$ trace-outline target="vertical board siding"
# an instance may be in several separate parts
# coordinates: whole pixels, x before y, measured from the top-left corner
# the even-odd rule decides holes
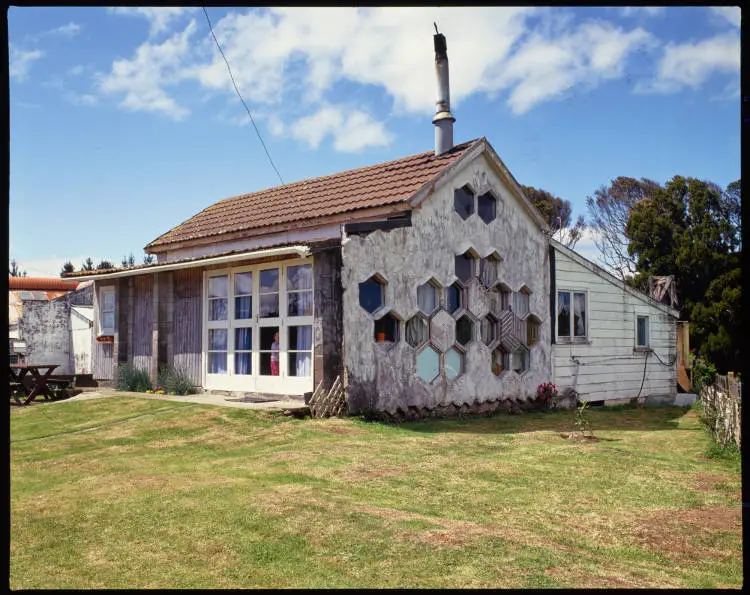
[[[313,386],[317,386],[322,380],[324,389],[329,389],[342,372],[343,313],[342,308],[341,263],[341,251],[339,246],[315,254],[313,270],[314,278],[314,349]]]
[[[553,344],[553,381],[561,391],[571,386],[578,392],[580,400],[596,401],[632,398],[638,396],[675,394],[677,378],[676,363],[670,366],[662,364],[676,361],[676,319],[662,310],[631,294],[586,268],[558,250],[555,256],[555,277],[557,290],[585,290],[588,295],[588,344]],[[635,322],[638,315],[649,316],[651,354],[635,350]],[[552,316],[557,316],[553,309]]]
[[[145,370],[151,373],[152,336],[153,324],[153,275],[140,275],[135,277],[132,313],[133,323],[132,351],[133,355],[132,365],[136,368]]]
[[[202,384],[201,368],[202,364],[202,289],[203,269],[197,268],[174,270],[172,280],[173,293],[172,312],[172,342],[173,366],[186,372],[198,387]]]
[[[99,380],[112,380],[114,377],[114,345],[110,343],[99,343],[94,340],[93,351],[93,371],[94,379]],[[95,316],[94,319],[94,337],[98,336],[99,332],[99,288],[114,285],[114,281],[98,281],[94,283],[93,298]],[[116,309],[122,308],[119,302],[120,296],[116,293],[115,297]]]

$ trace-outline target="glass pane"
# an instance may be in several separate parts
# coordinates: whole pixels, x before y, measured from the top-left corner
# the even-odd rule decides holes
[[[269,351],[274,348],[274,343],[276,344],[275,349],[278,350],[279,334],[279,328],[274,326],[275,327],[260,327],[260,350]]]
[[[312,376],[312,358],[310,353],[297,353],[291,352],[288,357],[289,365],[288,376]]]
[[[235,297],[235,319],[250,319],[252,316],[252,296],[246,296],[242,297]]]
[[[239,273],[235,274],[235,295],[248,295],[252,294],[252,272],[246,272],[244,273]]]
[[[459,290],[456,286],[452,285],[446,289],[445,297],[446,301],[446,310],[450,313],[455,312],[460,306],[460,294]]]
[[[496,215],[496,201],[493,195],[489,193],[486,193],[478,197],[478,214],[484,222],[488,223],[495,219]]]
[[[586,323],[585,300],[585,294],[581,293],[574,293],[574,335],[578,337],[586,337]]]
[[[293,290],[312,289],[312,266],[308,264],[288,267],[287,272],[288,277],[287,286],[287,290]]]
[[[288,316],[311,316],[313,312],[313,291],[304,291],[300,292],[287,293],[288,305]]]
[[[251,353],[235,353],[235,368],[234,373],[238,375],[247,375],[251,374]]]
[[[647,317],[637,317],[637,346],[647,346]]]
[[[423,380],[429,382],[433,380],[439,373],[439,356],[432,348],[428,347],[417,355],[416,359],[417,369],[417,375]]]
[[[226,351],[227,347],[227,329],[210,329],[208,339],[209,351]]]
[[[454,191],[454,210],[464,219],[468,218],[474,211],[474,195],[468,187],[465,186]]]
[[[115,296],[114,291],[106,291],[102,293],[103,297],[103,310],[109,311],[114,310],[115,306]]]
[[[211,298],[218,298],[216,297],[224,298],[228,297],[228,276],[224,275],[222,276],[209,277],[208,297]]]
[[[226,352],[208,352],[208,373],[215,374],[227,374],[227,356]]]
[[[103,312],[103,328],[108,329],[114,329],[114,312]]]
[[[366,281],[359,284],[359,297],[360,305],[368,312],[373,313],[383,305],[383,287],[375,278],[371,278]]]
[[[559,337],[571,337],[570,320],[570,292],[558,292],[558,313],[557,322],[558,326],[557,333]]]
[[[474,332],[474,326],[472,320],[463,315],[456,323],[456,341],[460,344],[465,346],[466,345],[473,340]]]
[[[227,299],[218,298],[209,300],[209,321],[226,320],[227,318]]]
[[[259,316],[262,318],[271,318],[279,316],[279,298],[278,294],[266,294],[264,295],[260,295],[260,307]]]
[[[238,351],[248,351],[252,349],[252,328],[235,328],[235,340],[234,349]]]
[[[420,346],[428,340],[428,324],[426,320],[420,316],[413,316],[406,324],[406,342],[413,347],[417,347]]]
[[[431,314],[438,306],[438,289],[432,285],[428,283],[417,287],[417,295],[418,307],[426,314]]]
[[[277,292],[279,287],[278,285],[279,273],[278,269],[269,269],[260,271],[260,292],[262,293]]]
[[[456,378],[461,373],[462,357],[455,349],[451,349],[445,353],[445,374],[448,379]]]
[[[274,363],[274,367],[272,370],[271,357],[271,352],[260,352],[260,375],[267,376],[274,375],[278,375],[278,362]],[[276,373],[272,374],[275,369]]]
[[[462,282],[468,282],[474,274],[474,259],[467,255],[459,255],[455,257],[455,274]]]
[[[312,326],[292,326],[288,328],[288,350],[312,350]]]

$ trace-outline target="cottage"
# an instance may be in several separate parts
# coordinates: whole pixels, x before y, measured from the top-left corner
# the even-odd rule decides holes
[[[486,138],[453,144],[453,117],[450,108],[445,37],[434,35],[438,84],[434,151],[221,200],[147,244],[146,251],[157,256],[154,264],[73,276],[95,279],[95,378],[112,380],[119,362],[147,369],[153,376],[165,364],[188,371],[195,383],[208,391],[301,395],[340,381],[351,413],[373,410],[393,416],[416,416],[438,411],[489,411],[506,402],[532,400],[538,385],[553,378],[553,343],[561,341],[561,328],[554,325],[558,305],[552,302],[549,229]]]

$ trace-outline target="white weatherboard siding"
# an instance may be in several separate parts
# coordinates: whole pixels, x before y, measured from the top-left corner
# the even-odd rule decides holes
[[[582,262],[582,257],[575,258],[567,251],[556,247],[555,256],[556,291],[583,291],[587,293],[588,341],[584,343],[570,344],[557,343],[552,346],[553,381],[561,392],[571,386],[579,393],[579,399],[591,402],[630,398],[651,395],[672,395],[676,393],[676,365],[664,366],[656,356],[667,364],[673,362],[676,356],[676,318],[667,307],[653,305],[647,296],[627,291],[605,273],[596,272]],[[635,350],[637,316],[649,316],[649,345],[654,353]]]

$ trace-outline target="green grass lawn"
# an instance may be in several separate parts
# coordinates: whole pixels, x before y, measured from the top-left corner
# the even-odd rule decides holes
[[[644,587],[741,588],[742,581],[740,468],[737,463],[703,458],[707,440],[694,411],[676,408],[595,410],[589,414],[598,443],[579,443],[561,438],[572,429],[573,412],[541,413],[468,420],[433,420],[392,426],[350,419],[296,420],[258,411],[121,397],[11,409],[11,512],[10,587],[16,589],[57,588],[498,587]]]

